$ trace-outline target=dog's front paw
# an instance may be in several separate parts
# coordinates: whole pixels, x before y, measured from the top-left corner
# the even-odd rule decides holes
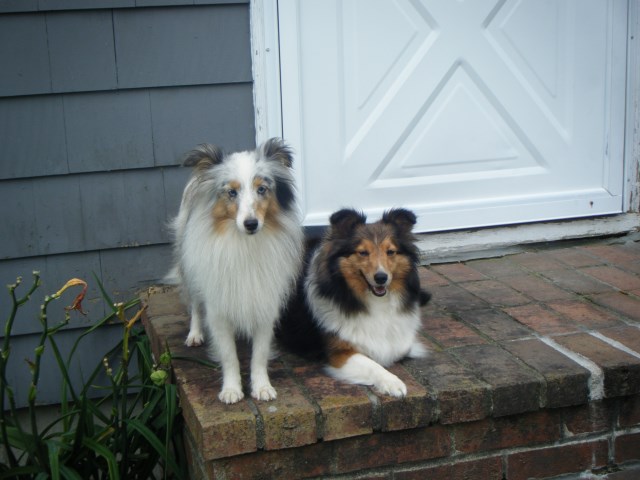
[[[407,392],[407,388],[403,381],[396,376],[388,372],[387,371],[388,375],[385,375],[385,378],[381,380],[374,384],[374,388],[377,392],[385,395],[389,395],[397,398],[401,398],[406,396]]]
[[[273,400],[277,398],[277,394],[275,389],[269,384],[258,386],[254,386],[252,389],[252,397],[258,400],[264,401],[268,401]]]
[[[191,330],[189,333],[185,342],[186,346],[192,347],[195,346],[201,346],[204,342],[204,337],[202,333],[200,332]]]
[[[244,394],[241,389],[237,388],[229,387],[224,387],[221,391],[218,397],[220,401],[226,404],[233,404],[238,402],[244,398]]]

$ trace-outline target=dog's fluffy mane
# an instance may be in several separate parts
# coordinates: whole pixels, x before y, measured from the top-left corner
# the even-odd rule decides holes
[[[183,156],[183,165],[193,168],[193,173],[184,191],[180,211],[170,226],[174,237],[175,267],[167,279],[181,285],[185,301],[189,302],[188,291],[197,292],[205,285],[216,290],[228,306],[218,308],[230,310],[227,314],[241,319],[239,332],[249,335],[253,328],[251,320],[276,302],[280,309],[291,293],[300,264],[302,236],[291,168],[292,162],[291,150],[279,139],[270,139],[257,150],[227,154],[215,145],[203,144]],[[239,156],[250,157],[249,163],[253,175],[266,180],[272,188],[278,207],[274,208],[262,231],[256,235],[248,235],[235,228],[218,229],[211,212],[215,204],[225,193],[225,185],[237,175],[237,160]],[[206,272],[198,268],[198,264],[211,265]],[[283,277],[290,277],[286,287],[281,285]],[[202,278],[194,279],[197,270]]]

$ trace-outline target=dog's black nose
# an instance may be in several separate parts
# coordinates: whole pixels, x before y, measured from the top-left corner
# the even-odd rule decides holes
[[[248,219],[244,221],[244,226],[247,231],[248,232],[252,233],[256,231],[258,227],[258,220],[256,219]]]
[[[386,273],[382,272],[377,272],[379,273],[374,274],[374,278],[375,282],[379,285],[383,285],[387,282],[388,276]]]

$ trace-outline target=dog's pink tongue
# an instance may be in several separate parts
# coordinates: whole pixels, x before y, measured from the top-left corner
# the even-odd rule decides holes
[[[382,286],[374,286],[373,289],[374,294],[378,296],[384,296],[386,293],[386,287]]]

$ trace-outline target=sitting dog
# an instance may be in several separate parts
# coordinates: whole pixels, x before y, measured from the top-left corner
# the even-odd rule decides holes
[[[204,343],[205,326],[212,340],[211,355],[221,361],[224,382],[218,398],[227,405],[243,399],[239,362],[236,347],[236,336],[244,336],[252,341],[251,375],[251,395],[258,400],[273,400],[277,395],[269,380],[267,366],[270,355],[274,325],[294,289],[301,265],[303,246],[303,234],[297,209],[292,170],[292,153],[280,139],[271,139],[254,151],[246,151],[226,155],[216,146],[205,144],[186,154],[183,165],[194,167],[194,172],[184,191],[179,212],[172,224],[176,265],[172,272],[181,288],[185,303],[190,307],[191,323],[186,343],[190,347]]]

